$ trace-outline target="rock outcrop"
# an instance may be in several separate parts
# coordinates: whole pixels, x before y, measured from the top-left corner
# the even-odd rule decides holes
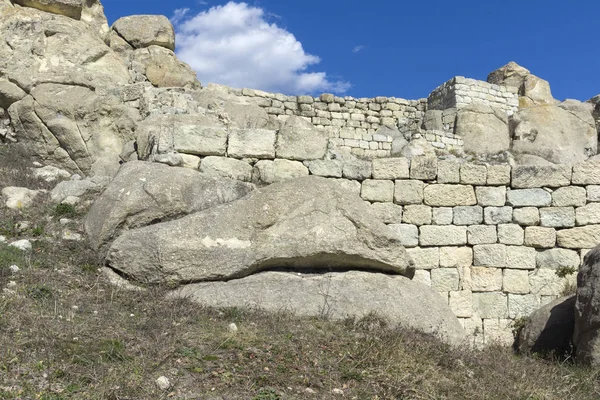
[[[133,48],[138,49],[148,47],[154,45],[164,47],[172,51],[175,51],[175,35],[173,27],[167,17],[159,15],[135,15],[120,18],[113,24],[112,29],[115,32]]]
[[[457,113],[455,129],[455,134],[461,136],[464,141],[464,151],[469,153],[480,154],[493,154],[505,151],[510,148],[510,138],[508,124],[508,117],[506,113],[488,106],[474,105],[460,110]]]
[[[577,291],[575,307],[575,324],[573,340],[576,350],[576,356],[578,361],[585,364],[600,365],[600,264],[600,246],[597,246],[585,255],[584,262],[577,276]]]
[[[549,82],[534,75],[527,69],[513,62],[508,63],[508,64],[489,74],[487,80],[490,83],[517,88],[520,96],[519,102],[520,107],[526,107],[534,105],[549,104],[554,104],[558,102],[552,97]]]

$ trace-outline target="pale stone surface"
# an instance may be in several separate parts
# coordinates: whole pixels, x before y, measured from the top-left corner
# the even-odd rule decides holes
[[[499,268],[504,268],[506,265],[506,246],[502,244],[485,244],[483,245],[477,245],[473,246],[473,252],[474,256],[473,263],[476,266],[485,266]]]
[[[416,180],[396,180],[395,183],[394,198],[394,202],[401,205],[418,204],[423,203],[424,190],[425,186],[424,182]]]
[[[431,207],[423,205],[404,205],[403,219],[403,223],[416,225],[418,226],[431,224],[432,216],[432,211]]]
[[[557,234],[557,240],[558,246],[565,248],[580,249],[595,247],[600,241],[600,225],[587,225],[589,226],[578,227],[560,230]]]
[[[523,208],[515,208],[513,211],[513,222],[520,225],[525,226],[534,226],[539,225],[540,222],[539,209],[535,207],[525,207]]]
[[[458,161],[450,160],[439,160],[438,163],[438,174],[437,179],[438,183],[460,183],[460,164]]]
[[[508,312],[507,295],[499,292],[484,292],[480,293],[473,293],[473,312],[482,318],[507,318]]]
[[[304,162],[304,165],[308,167],[312,175],[327,177],[342,178],[342,162],[338,160],[310,160]]]
[[[418,247],[414,248],[407,249],[409,256],[411,256],[415,264],[415,268],[418,270],[426,270],[435,269],[439,267],[440,261],[440,255],[439,248],[435,247],[427,248],[421,248]]]
[[[547,227],[562,228],[571,227],[575,226],[575,209],[572,207],[549,207],[545,208],[540,208],[540,222],[541,226]]]
[[[507,204],[517,207],[542,207],[551,206],[552,198],[551,194],[544,190],[539,188],[533,189],[525,189],[509,190],[507,193]]]
[[[454,225],[472,225],[481,224],[483,221],[483,208],[480,206],[458,206],[453,208],[453,221]]]
[[[400,237],[400,241],[403,246],[408,247],[415,247],[419,245],[419,229],[416,225],[404,224],[390,224],[389,227]]]
[[[450,207],[436,207],[432,209],[432,224],[437,225],[448,225],[452,224],[453,216],[453,209]]]
[[[494,107],[480,103],[471,102],[470,104],[461,106],[457,111],[454,130],[455,134],[464,140],[464,151],[478,155],[483,154],[494,154],[503,152],[510,148],[510,135],[508,125],[508,119],[506,113]]]
[[[600,326],[600,316],[598,309],[599,266],[598,264],[600,247],[596,246],[586,256],[578,277],[578,283],[574,315],[575,323],[573,341],[577,348],[577,354],[578,361],[588,364],[596,365],[600,365],[600,350],[598,340],[598,330]]]
[[[362,181],[362,180],[371,178],[372,174],[372,163],[365,160],[354,159],[352,160],[345,160],[342,167],[342,174],[344,178]]]
[[[469,345],[473,345],[473,348],[479,349],[483,348],[484,344],[484,340],[483,321],[480,317],[475,314],[470,318],[459,318],[459,321],[463,327],[467,334],[469,338]]]
[[[392,180],[401,179],[409,179],[409,162],[408,158],[398,157],[393,158],[377,158],[372,161],[372,166],[373,170],[372,173],[374,179],[388,179]]]
[[[526,317],[530,315],[535,311],[540,308],[540,302],[539,297],[533,294],[508,294],[508,314],[509,318],[517,318]]]
[[[463,290],[461,291],[451,291],[449,294],[449,305],[452,310],[457,317],[462,318],[469,318],[473,316],[472,304],[473,300],[473,293],[469,290]]]
[[[487,168],[485,165],[481,165],[466,163],[461,165],[460,172],[460,181],[462,184],[473,185],[485,185],[487,181]]]
[[[392,203],[386,203],[376,202],[371,205],[371,209],[374,214],[386,224],[397,224],[402,223],[403,207]]]
[[[433,156],[416,156],[411,159],[410,168],[410,178],[418,180],[435,180],[437,175],[438,166],[437,157]]]
[[[541,227],[529,226],[525,228],[525,232],[524,245],[539,248],[551,248],[555,246],[557,238],[557,234],[555,228],[545,227]],[[558,246],[562,246],[560,242]]]
[[[484,345],[497,345],[507,347],[513,345],[514,339],[512,332],[512,320],[504,318],[491,318],[483,320],[484,340]]]
[[[459,289],[459,275],[457,270],[453,268],[439,268],[431,270],[431,287],[439,292],[444,292],[455,291]]]
[[[412,280],[417,283],[419,283],[429,287],[431,287],[431,276],[430,271],[426,270],[416,270],[414,276]]]
[[[361,188],[361,183],[354,180],[342,179],[335,179],[335,183],[336,181],[340,187],[357,195],[358,196],[360,196]]]
[[[163,47],[154,45],[148,47],[139,49],[133,51],[130,56],[133,61],[143,65],[144,73],[150,82],[156,87],[161,87],[168,88],[177,87],[195,89],[200,89],[200,83],[197,79],[196,72],[187,64],[179,60],[173,51]]]
[[[498,242],[504,244],[511,245],[515,245],[519,246],[524,244],[524,229],[520,225],[516,224],[500,224],[497,226],[498,232]]]
[[[505,186],[510,185],[511,168],[510,165],[487,165],[487,185],[503,185]]]
[[[365,200],[373,202],[392,202],[394,194],[394,182],[389,180],[375,180],[367,179],[362,182],[361,197]]]
[[[113,24],[112,29],[116,32],[129,44],[137,49],[147,47],[154,45],[161,46],[173,51],[175,50],[175,35],[173,27],[171,23],[167,17],[160,15],[133,15],[120,18]]]
[[[252,178],[252,166],[244,161],[231,158],[213,156],[209,156],[202,159],[200,165],[200,171],[207,175],[233,179],[249,182]]]
[[[527,270],[509,269],[504,269],[502,290],[507,293],[520,294],[528,294],[530,289],[529,286],[529,274]]]
[[[473,251],[471,247],[439,247],[440,257],[440,267],[445,268],[464,268],[472,266],[473,260]]]
[[[569,165],[524,165],[520,166],[516,166],[512,168],[512,175],[511,186],[518,189],[531,188],[568,186],[571,182],[571,173],[572,167]]]
[[[587,201],[594,202],[600,202],[600,185],[587,185],[586,188],[587,197]]]
[[[474,266],[471,269],[471,290],[475,292],[494,292],[501,291],[503,282],[502,269],[496,268]]]
[[[4,198],[6,208],[17,210],[21,210],[30,207],[33,203],[35,199],[41,192],[41,191],[26,189],[28,188],[16,187],[6,187],[2,189],[1,193]]]
[[[555,190],[552,194],[552,206],[557,207],[580,207],[585,206],[586,202],[586,189],[582,187],[572,186],[564,187]]]
[[[277,135],[277,139],[275,148],[277,157],[280,158],[294,160],[308,160],[323,159],[327,150],[328,142],[328,138],[325,133],[318,129],[308,121],[299,116],[292,116],[286,120]]]
[[[576,214],[576,222],[579,226],[583,225],[600,224],[600,203],[591,203],[582,207],[578,207],[575,212]]]
[[[512,221],[513,213],[513,208],[508,206],[502,207],[486,207],[484,210],[484,220],[485,224],[496,225],[498,224],[509,223]]]
[[[228,156],[236,158],[275,158],[275,143],[276,135],[275,131],[260,129],[230,129],[229,133],[228,150]]]
[[[567,249],[556,248],[538,252],[536,262],[538,268],[558,269],[562,267],[579,269],[580,263],[580,256],[576,251]]]
[[[600,161],[587,161],[585,162],[576,164],[573,166],[573,170],[572,183],[575,185],[596,185],[600,184]]]
[[[475,205],[477,202],[473,186],[467,185],[434,184],[436,185],[428,185],[423,191],[424,201],[426,205],[441,207],[466,206]]]
[[[181,157],[183,162],[182,165],[183,167],[193,169],[198,171],[201,161],[200,157],[192,155],[186,154],[180,154],[180,158]]]
[[[570,275],[564,278],[561,278],[556,275],[556,271],[552,269],[538,269],[530,273],[530,287],[531,293],[543,296],[560,296],[563,290],[568,283],[575,284],[576,280],[576,275]]]
[[[291,180],[309,175],[308,169],[300,162],[281,159],[276,159],[274,160],[260,160],[254,165],[253,172],[253,181],[266,184],[270,184],[287,180]]]
[[[425,225],[420,227],[419,243],[423,246],[441,246],[466,245],[467,241],[466,228],[465,226],[447,226]]]
[[[536,249],[532,247],[518,246],[507,246],[506,251],[506,267],[513,269],[525,269],[532,270],[536,268],[536,259],[537,253]]]
[[[504,206],[506,201],[506,187],[491,187],[479,186],[475,188],[478,205],[483,206]]]
[[[496,226],[490,225],[473,225],[468,227],[467,234],[468,245],[491,244],[496,243],[498,238],[497,233]]]

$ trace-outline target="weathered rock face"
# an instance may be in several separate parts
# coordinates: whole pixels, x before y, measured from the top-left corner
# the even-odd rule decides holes
[[[555,300],[536,311],[529,318],[529,320],[525,327],[520,331],[518,339],[518,348],[520,352],[525,353],[553,354],[557,356],[564,356],[569,354],[573,351],[572,344],[574,325],[574,320],[575,296],[563,297]]]
[[[197,79],[196,74],[188,65],[178,60],[174,52],[166,48],[155,45],[150,45],[149,47],[138,49],[132,52],[131,57],[133,61],[142,65],[144,69],[143,73],[152,84],[157,87],[179,87],[192,89],[196,89],[200,87],[200,83]]]
[[[543,105],[521,109],[512,117],[511,126],[513,138],[512,151],[517,154],[528,154],[538,156],[557,164],[572,164],[583,161],[597,153],[597,135],[595,122],[592,116],[592,105],[570,100],[557,105]]]
[[[478,105],[473,105],[468,108],[464,108],[458,111],[455,128],[455,134],[462,137],[464,141],[464,151],[477,154],[493,154],[508,150],[510,147],[510,138],[508,124],[508,119],[506,113],[494,108]]]
[[[489,74],[487,81],[490,83],[518,88],[520,97],[520,107],[528,107],[533,105],[548,104],[554,104],[558,102],[552,96],[549,83],[545,80],[538,77],[530,73],[530,71],[514,62],[509,62],[508,64]]]
[[[328,143],[328,139],[323,132],[319,130],[306,120],[300,117],[293,116],[287,120],[279,132],[276,147],[276,156],[280,158],[303,161],[304,160],[322,159],[325,155]]]
[[[87,216],[85,226],[92,248],[99,249],[123,231],[144,226],[157,221],[169,220],[243,197],[253,189],[253,185],[228,179],[207,177],[200,173],[189,169],[169,167],[161,164],[133,161],[123,165],[102,195],[94,203]]]
[[[227,282],[210,282],[187,285],[171,294],[176,297],[185,297],[204,305],[219,307],[257,307],[270,311],[288,311],[301,316],[325,316],[335,319],[341,319],[352,316],[361,317],[371,313],[375,313],[389,320],[392,324],[415,329],[432,334],[448,343],[456,345],[462,344],[465,339],[465,333],[457,319],[442,298],[430,288],[401,276],[389,276],[382,274],[353,271],[344,273],[331,273],[320,275],[300,275],[282,272],[266,272]]]
[[[154,45],[164,47],[172,51],[175,51],[175,35],[173,27],[167,17],[160,15],[136,15],[119,18],[113,25],[112,29],[131,46],[136,49],[148,47]]]
[[[106,258],[111,267],[140,282],[187,282],[211,280],[225,280],[249,275],[258,271],[277,268],[318,269],[359,269],[413,275],[412,261],[401,244],[401,238],[372,214],[369,207],[355,194],[346,191],[338,184],[327,179],[313,176],[274,184],[253,192],[246,198],[189,215],[180,219],[126,232],[113,243]]]
[[[575,326],[573,338],[573,342],[576,348],[576,356],[578,361],[587,364],[596,365],[600,365],[600,295],[600,246],[596,246],[594,249],[587,253],[584,258],[584,262],[579,271],[577,278],[577,291],[575,307]]]
[[[495,84],[520,88],[526,77],[531,74],[529,70],[521,66],[516,63],[511,61],[506,65],[490,73],[487,78],[487,82]]]

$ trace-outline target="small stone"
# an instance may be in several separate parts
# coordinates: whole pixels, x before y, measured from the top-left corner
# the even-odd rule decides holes
[[[344,394],[343,390],[337,388],[333,388],[335,389],[332,389],[332,393],[338,395],[342,395]]]
[[[237,326],[235,323],[230,323],[228,326],[228,331],[232,333],[234,333],[238,331],[238,327]]]
[[[30,241],[26,239],[22,239],[22,240],[15,241],[9,244],[9,246],[14,247],[20,250],[25,251],[31,251],[32,249],[32,245]]]
[[[158,388],[161,390],[165,391],[169,389],[171,385],[171,384],[168,378],[164,376],[159,376],[161,377],[157,378],[155,382]]]
[[[11,265],[10,267],[9,265],[9,269],[12,273],[16,273],[20,271],[20,268],[16,265]]]
[[[7,242],[7,238],[5,236],[1,235],[0,236],[0,243],[5,243]]]

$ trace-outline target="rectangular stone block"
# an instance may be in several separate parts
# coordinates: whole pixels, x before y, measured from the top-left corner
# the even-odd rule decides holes
[[[424,194],[424,190],[425,186],[424,182],[416,180],[396,180],[395,183],[394,198],[394,202],[401,205],[419,204],[423,204]]]
[[[427,270],[439,268],[440,256],[439,248],[435,247],[425,248],[416,247],[407,249],[408,253],[414,261],[416,270]]]
[[[373,165],[373,179],[387,179],[391,180],[402,179],[409,179],[409,162],[408,158],[398,157],[396,158],[377,158],[372,161]]]
[[[502,186],[506,186],[510,185],[511,168],[510,165],[487,165],[487,185],[491,185],[496,186],[500,185]]]
[[[585,206],[586,202],[586,189],[582,187],[572,186],[564,187],[555,190],[552,194],[552,206],[557,207],[578,207]]]
[[[503,280],[502,269],[496,268],[474,266],[471,269],[471,290],[475,292],[492,292],[501,291],[502,289]]]
[[[309,161],[303,161],[304,164],[309,170],[312,175],[327,177],[342,178],[342,162],[335,160],[311,160]]]
[[[484,210],[484,220],[485,224],[492,225],[502,224],[511,222],[513,215],[513,208],[508,206],[502,207],[486,207]]]
[[[587,185],[586,188],[587,197],[587,201],[592,202],[600,202],[600,185]]]
[[[202,126],[201,124],[187,123],[182,122],[177,124],[176,134],[173,135],[173,144],[175,151],[186,154],[202,156],[221,156],[225,155],[227,148],[227,142],[228,134],[225,127]]]
[[[372,174],[372,163],[368,161],[364,160],[356,159],[357,160],[345,161],[342,165],[342,174],[344,178],[348,179],[361,181],[367,179],[371,178]]]
[[[361,197],[365,200],[373,202],[392,202],[394,195],[394,182],[389,180],[373,180],[367,179],[362,182]]]
[[[516,207],[543,207],[550,206],[552,201],[552,197],[550,193],[540,188],[534,189],[520,189],[507,191],[507,204]]]
[[[473,164],[469,163],[461,164],[460,173],[461,183],[471,185],[486,185],[487,179],[487,167],[484,165]]]
[[[545,208],[540,208],[540,218],[541,226],[547,227],[562,228],[571,227],[575,226],[575,209],[572,207],[549,207]]]
[[[385,224],[398,224],[402,223],[403,207],[392,203],[384,203],[376,202],[371,205],[371,209],[374,214]]]
[[[596,185],[600,184],[600,161],[586,161],[586,162],[575,164],[573,167],[572,183],[575,185]]]
[[[580,264],[580,256],[577,251],[573,250],[557,248],[547,250],[538,252],[536,259],[537,268],[546,268],[555,270],[561,268],[572,268],[578,271]]]
[[[585,226],[560,230],[557,234],[557,242],[559,247],[577,249],[593,248],[600,243],[600,225],[589,225]],[[544,246],[547,247],[554,247],[552,246]]]
[[[228,148],[228,156],[235,158],[246,158],[273,159],[275,156],[275,148],[276,132],[271,130],[257,129],[230,129],[229,133]]]
[[[518,246],[507,246],[506,251],[506,267],[513,269],[521,269],[532,270],[536,268],[536,261],[537,253],[536,249],[532,247]]]
[[[540,222],[539,209],[535,207],[525,207],[523,208],[517,208],[513,210],[513,222],[520,225],[525,226],[532,226],[539,225]]]
[[[465,268],[469,267],[473,265],[473,251],[471,247],[463,247],[439,247],[440,257],[440,267],[445,268]],[[535,266],[535,259],[534,264]]]
[[[519,189],[528,188],[555,187],[567,186],[571,184],[572,169],[570,165],[523,165],[512,167],[512,174],[511,187]]]
[[[505,205],[506,201],[506,187],[493,187],[479,186],[475,188],[477,200],[478,205],[483,206],[495,206],[500,207]]]
[[[411,159],[410,172],[410,178],[420,180],[435,180],[437,176],[438,164],[437,157],[433,156],[416,156]]]
[[[488,346],[494,345],[506,347],[510,346],[514,343],[514,338],[512,332],[512,320],[504,318],[483,319],[484,333],[484,344]]]
[[[426,270],[416,270],[413,278],[412,281],[431,287],[431,276],[430,271]]]
[[[534,227],[530,226],[525,228],[525,232],[524,245],[537,248],[551,248],[555,246],[557,238],[557,234],[555,228],[545,227]],[[562,246],[559,242],[559,246],[564,247],[568,246]]]
[[[502,244],[485,244],[483,245],[477,245],[473,246],[473,250],[474,258],[473,262],[475,266],[483,266],[499,268],[504,268],[506,265],[506,246]]]
[[[453,218],[453,209],[450,207],[436,207],[432,209],[432,224],[437,225],[448,225],[452,224]]]
[[[473,300],[472,293],[470,290],[463,290],[461,291],[450,291],[449,296],[449,305],[452,310],[457,317],[462,318],[469,318],[473,316],[472,304]]]
[[[490,225],[473,225],[468,227],[467,234],[468,245],[491,244],[496,243],[498,238],[497,235],[496,226]]]
[[[425,225],[420,227],[419,242],[421,246],[443,246],[466,245],[467,243],[466,226],[451,226]]]
[[[459,276],[458,271],[454,268],[440,268],[431,270],[431,287],[435,290],[439,292],[443,292],[456,291],[459,289]]]
[[[482,318],[506,318],[508,315],[508,308],[507,295],[499,292],[483,292],[479,293],[473,293],[473,310],[475,314]]]
[[[498,232],[498,242],[504,244],[511,245],[515,245],[519,246],[524,244],[524,229],[520,225],[514,224],[500,224],[497,226]]]
[[[578,226],[596,224],[600,224],[600,203],[590,203],[582,207],[578,207],[575,211],[576,215],[576,223]]]
[[[540,302],[539,296],[532,294],[527,294],[523,295],[519,294],[508,294],[508,307],[509,317],[514,319],[523,317],[527,317],[537,310],[541,307]]]
[[[438,160],[438,170],[437,183],[460,183],[460,164],[458,161],[450,160]]]
[[[483,221],[483,208],[480,206],[458,206],[453,208],[453,221],[454,225],[472,225],[481,224]]]
[[[389,227],[400,236],[400,241],[402,246],[409,247],[415,247],[419,245],[419,231],[417,225],[403,224],[390,224]]]
[[[432,184],[424,188],[423,193],[423,199],[426,205],[441,207],[466,206],[474,205],[477,203],[476,199],[475,192],[472,186],[466,185],[433,184]]]
[[[529,283],[529,274],[527,270],[509,269],[505,269],[503,276],[503,285],[502,290],[506,293],[522,294],[526,294],[530,292]]]
[[[563,290],[567,284],[571,285],[576,283],[576,274],[570,275],[564,278],[558,277],[554,269],[538,269],[530,273],[530,287],[531,293],[542,296],[558,296],[562,294]]]
[[[432,211],[431,207],[424,205],[404,205],[403,222],[407,224],[411,224],[419,226],[423,225],[427,225],[431,224],[432,220]]]

